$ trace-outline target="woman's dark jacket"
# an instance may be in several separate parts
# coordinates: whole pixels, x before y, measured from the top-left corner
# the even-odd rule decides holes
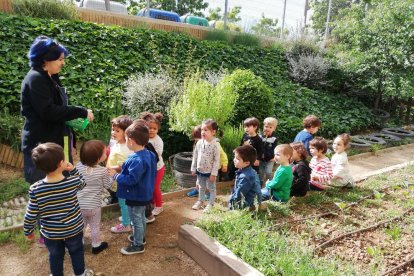
[[[49,76],[47,72],[42,69],[32,68],[27,74],[22,82],[21,93],[21,114],[25,117],[25,121],[22,132],[22,151],[26,154],[30,154],[32,149],[40,143],[49,142],[54,142],[64,147],[63,137],[69,134],[69,128],[65,125],[65,121],[67,121],[78,118],[87,118],[87,109],[76,106],[68,106],[66,93],[63,90],[58,75]]]

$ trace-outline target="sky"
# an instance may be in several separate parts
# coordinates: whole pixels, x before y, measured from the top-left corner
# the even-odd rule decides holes
[[[245,29],[253,25],[261,18],[263,13],[265,17],[272,18],[279,18],[279,26],[281,26],[282,21],[284,0],[228,0],[229,11],[233,6],[240,6],[242,7],[240,15],[242,19],[241,26]],[[304,10],[305,0],[286,0],[286,7],[285,26],[289,29],[296,30],[298,26],[303,25],[304,17]],[[204,0],[209,3],[209,8],[221,7],[221,10],[224,11],[225,0]]]

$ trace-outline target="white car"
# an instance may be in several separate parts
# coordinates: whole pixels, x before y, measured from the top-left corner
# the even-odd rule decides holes
[[[105,1],[103,0],[81,0],[76,2],[77,6],[81,8],[84,8],[93,10],[108,11],[106,10]],[[109,12],[119,13],[121,14],[125,14],[127,15],[128,13],[126,5],[116,2],[110,1],[109,10]]]

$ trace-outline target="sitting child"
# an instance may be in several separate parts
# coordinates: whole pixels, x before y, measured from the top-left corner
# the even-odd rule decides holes
[[[307,162],[308,155],[307,151],[302,142],[295,142],[290,144],[293,150],[292,160],[293,180],[291,188],[290,196],[301,197],[305,196],[309,188],[309,184],[311,171],[308,161]]]
[[[321,122],[319,118],[314,115],[309,115],[303,119],[303,125],[304,129],[297,134],[294,140],[294,142],[302,142],[304,145],[310,155],[309,142],[313,139],[313,135],[317,132],[321,125]]]
[[[230,210],[235,209],[240,209],[248,207],[254,209],[254,200],[257,195],[258,199],[258,204],[261,205],[261,185],[256,171],[250,166],[256,161],[256,151],[251,145],[247,145],[237,147],[234,151],[235,156],[234,159],[234,164],[237,169],[236,174],[235,186],[229,200],[228,206]]]
[[[86,142],[81,146],[80,153],[80,158],[81,162],[77,162],[76,167],[84,178],[87,186],[82,190],[78,191],[77,195],[85,226],[89,225],[91,234],[92,246],[92,253],[97,254],[104,250],[108,247],[108,243],[101,240],[100,224],[101,222],[101,206],[102,188],[111,188],[113,181],[111,177],[107,173],[107,169],[99,164],[107,159],[106,152],[106,146],[101,140],[91,140]]]
[[[331,161],[333,170],[333,177],[331,181],[331,185],[336,186],[340,186],[353,187],[355,184],[353,177],[350,175],[349,166],[346,150],[349,146],[350,140],[350,136],[345,133],[344,134],[338,135],[335,139],[333,143],[333,148],[335,153],[332,157]]]
[[[274,161],[280,165],[276,171],[272,180],[266,183],[266,187],[262,189],[262,199],[265,200],[271,199],[277,201],[285,202],[289,200],[291,184],[293,179],[292,168],[290,165],[290,160],[293,154],[293,150],[291,146],[287,144],[278,145],[275,149],[275,154]]]
[[[321,137],[317,137],[310,141],[309,146],[310,144],[310,150],[312,157],[310,164],[310,168],[312,169],[310,185],[310,190],[314,190],[319,191],[325,190],[327,188],[326,183],[327,185],[333,176],[332,165],[328,157],[325,156],[328,147],[325,139]]]

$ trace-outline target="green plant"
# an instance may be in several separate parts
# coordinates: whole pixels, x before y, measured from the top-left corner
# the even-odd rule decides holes
[[[247,33],[239,33],[234,36],[232,41],[234,44],[238,44],[248,46],[259,47],[260,45],[260,39],[255,35]]]
[[[273,219],[281,217],[285,217],[290,215],[291,211],[290,207],[291,207],[289,203],[283,203],[269,200],[268,202],[267,200],[267,213],[269,217]]]
[[[383,149],[384,147],[383,145],[377,144],[372,144],[370,147],[370,151],[374,153],[375,154],[377,154],[379,150]]]
[[[0,203],[2,203],[14,198],[18,196],[26,195],[28,191],[29,185],[23,178],[16,178],[18,179],[13,179],[5,182],[0,185],[2,191],[0,194]]]
[[[163,193],[170,192],[171,192],[177,189],[177,185],[176,184],[170,168],[169,164],[165,164],[165,172],[164,177],[161,183],[161,190]]]
[[[219,126],[224,124],[230,117],[232,115],[234,106],[238,96],[233,90],[233,87],[226,82],[224,78],[215,86],[209,82],[198,72],[188,78],[184,82],[184,92],[173,99],[170,106],[169,113],[169,117],[171,129],[176,131],[180,131],[190,136],[193,127],[200,124],[202,120],[210,118],[215,120]]]
[[[242,124],[241,124],[237,127],[226,125],[222,127],[223,133],[223,137],[220,138],[220,144],[230,160],[232,160],[231,159],[233,155],[233,150],[240,145],[240,142],[242,137],[245,132],[244,128]]]
[[[11,146],[15,150],[19,150],[21,145],[21,131],[23,127],[23,119],[20,115],[14,114],[10,114],[10,110],[5,106],[0,112],[0,143],[5,144]]]
[[[12,6],[13,12],[19,15],[24,16],[37,17],[41,18],[62,19],[67,19],[74,20],[79,19],[79,15],[74,4],[72,0],[44,0],[40,1],[34,0],[12,0]]]
[[[0,245],[3,245],[11,241],[12,236],[12,232],[6,231],[4,232],[0,232]]]
[[[30,247],[32,242],[27,240],[25,236],[22,232],[16,232],[11,238],[12,240],[17,246],[21,251],[23,253],[27,252]]]
[[[231,42],[230,41],[230,36],[228,32],[229,31],[215,29],[213,30],[209,30],[206,35],[205,38],[207,40],[217,41],[221,41],[227,43]]]

